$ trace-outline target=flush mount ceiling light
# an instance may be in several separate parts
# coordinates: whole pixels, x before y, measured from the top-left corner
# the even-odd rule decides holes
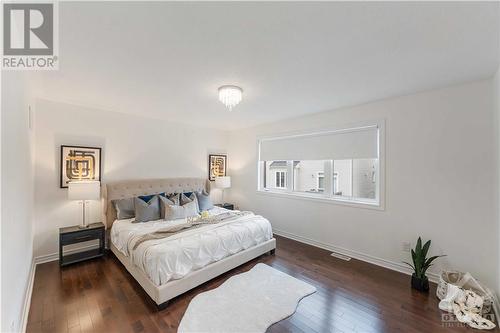
[[[219,87],[218,91],[219,99],[229,110],[230,111],[232,111],[233,107],[240,103],[242,99],[242,95],[243,91],[240,87],[232,85],[226,85]]]

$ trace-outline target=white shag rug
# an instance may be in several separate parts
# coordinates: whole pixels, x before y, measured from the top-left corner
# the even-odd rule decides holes
[[[294,313],[300,300],[316,291],[315,287],[260,262],[249,271],[230,278],[217,288],[197,295],[190,303],[178,328],[178,333],[204,332],[215,332],[219,333],[228,332],[265,332],[268,327],[277,322],[286,318]]]

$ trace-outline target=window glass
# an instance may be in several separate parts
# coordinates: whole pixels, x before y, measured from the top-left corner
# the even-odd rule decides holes
[[[334,172],[334,187],[333,185],[334,192],[334,196],[338,196],[351,197],[352,195],[352,160],[334,160],[333,164]]]
[[[264,161],[264,180],[263,184],[266,189],[287,189],[287,161]]]
[[[305,160],[301,161],[293,161],[293,190],[296,192],[323,194],[325,190],[325,166],[330,163],[330,161],[320,160]]]
[[[269,137],[259,139],[258,183],[257,187],[259,191],[274,192],[281,196],[289,195],[303,198],[307,197],[319,200],[330,200],[345,204],[381,205],[383,186],[380,182],[381,173],[380,166],[380,134],[381,128],[379,124],[368,125],[364,124],[358,127],[320,131],[311,133],[300,133],[287,136]]]
[[[378,159],[350,159],[348,160],[335,160],[334,163],[333,190],[334,196],[339,196],[348,198],[365,199],[376,199],[377,183],[376,177],[378,173]]]
[[[353,191],[352,195],[354,198],[367,199],[376,199],[376,176],[378,172],[378,159],[354,159],[352,163],[352,177]]]

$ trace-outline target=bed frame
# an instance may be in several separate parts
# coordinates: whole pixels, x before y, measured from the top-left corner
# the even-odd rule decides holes
[[[187,275],[181,279],[172,280],[161,286],[157,286],[149,279],[145,273],[134,264],[108,241],[109,247],[114,254],[157,305],[160,309],[167,306],[169,300],[206,282],[234,268],[268,252],[273,254],[276,246],[276,240],[272,239],[208,265]],[[204,190],[210,193],[210,182],[202,178],[170,178],[166,179],[158,179],[138,180],[107,183],[102,186],[103,220],[109,230],[116,219],[116,212],[111,200],[134,197],[141,195],[164,193],[177,193]]]

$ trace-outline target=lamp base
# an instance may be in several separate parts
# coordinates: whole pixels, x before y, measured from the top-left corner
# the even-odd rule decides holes
[[[85,229],[89,228],[89,225],[79,225],[78,228],[81,229]]]

